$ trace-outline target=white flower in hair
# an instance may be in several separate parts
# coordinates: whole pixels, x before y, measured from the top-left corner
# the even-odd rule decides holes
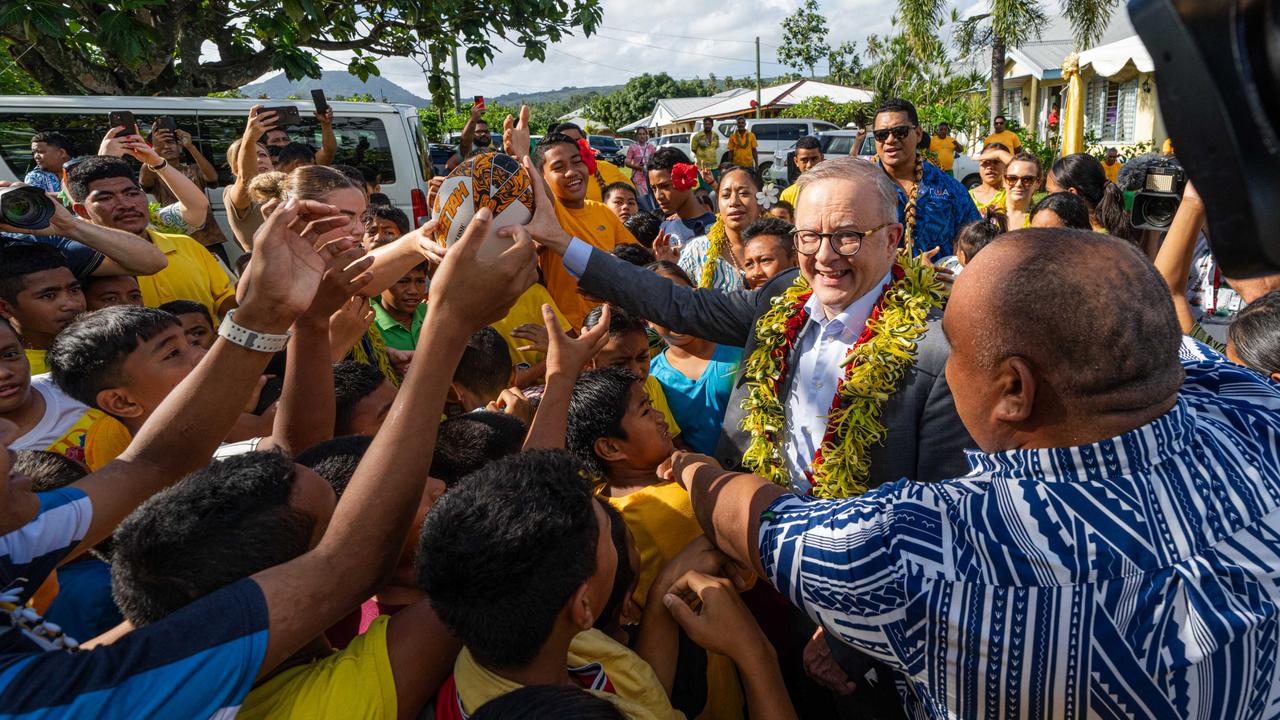
[[[763,209],[768,209],[778,202],[779,191],[777,187],[773,185],[768,185],[765,189],[757,193],[756,196],[758,203]]]

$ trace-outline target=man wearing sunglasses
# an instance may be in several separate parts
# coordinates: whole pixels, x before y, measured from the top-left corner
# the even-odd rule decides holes
[[[913,253],[920,254],[935,251],[934,255],[944,257],[953,255],[953,242],[961,227],[980,218],[963,185],[949,174],[921,157],[920,150],[924,133],[919,124],[916,109],[909,101],[891,98],[877,110],[873,128],[878,163],[896,185],[899,215],[898,221],[904,226],[904,241],[910,244]]]
[[[1017,134],[1008,128],[1006,118],[1002,115],[998,115],[992,120],[993,132],[984,141],[984,146],[993,143],[999,143],[1009,148],[1012,153],[1017,154],[1021,147],[1021,142]]]

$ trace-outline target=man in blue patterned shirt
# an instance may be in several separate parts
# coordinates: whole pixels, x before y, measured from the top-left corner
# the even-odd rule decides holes
[[[961,227],[981,218],[964,185],[919,154],[924,132],[919,126],[917,109],[907,100],[893,99],[884,103],[877,111],[874,122],[874,135],[878,162],[896,185],[898,199],[899,221],[906,227],[905,235],[915,255],[937,249],[939,258],[954,255],[953,242]]]
[[[965,477],[933,485],[901,480],[845,501],[815,501],[793,495],[750,475],[726,474],[705,457],[676,456],[672,472],[688,485],[699,521],[720,547],[761,574],[839,639],[902,670],[910,679],[902,694],[909,711],[920,717],[1022,717],[1275,718],[1280,696],[1280,388],[1248,370],[1217,361],[1179,363],[1180,330],[1164,284],[1143,256],[1119,240],[1084,231],[1027,229],[998,238],[958,278],[943,324],[953,347],[947,370],[960,418],[984,452],[970,455],[973,470]]]

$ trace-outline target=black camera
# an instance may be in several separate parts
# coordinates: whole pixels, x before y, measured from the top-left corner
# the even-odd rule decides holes
[[[0,221],[16,230],[26,231],[41,230],[48,226],[55,212],[54,202],[39,188],[24,185],[0,188]]]
[[[1134,158],[1122,166],[1117,183],[1125,192],[1136,192],[1131,209],[1131,223],[1136,229],[1166,231],[1171,224],[1178,208],[1187,182],[1187,174],[1176,158],[1149,153]]]

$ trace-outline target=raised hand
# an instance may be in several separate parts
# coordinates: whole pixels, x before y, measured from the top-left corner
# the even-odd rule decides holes
[[[506,153],[520,159],[527,157],[530,151],[529,110],[527,105],[522,105],[517,122],[509,114],[504,121],[503,138],[503,146]]]
[[[550,305],[543,304],[542,311],[548,342],[546,363],[548,375],[563,373],[575,378],[608,341],[608,331],[610,319],[610,308],[607,304],[603,306],[599,322],[591,329],[576,338],[569,337],[561,328],[558,320]]]
[[[178,129],[176,132],[176,139],[179,145],[184,148],[188,148],[192,147],[193,141],[192,135],[188,132],[184,130]]]
[[[724,470],[715,459],[705,455],[681,451],[677,451],[658,468],[658,475],[667,480],[681,483],[688,489],[695,474],[702,466],[710,466],[722,472]]]
[[[671,585],[663,599],[667,609],[692,640],[705,649],[741,661],[756,653],[769,650],[768,642],[739,596],[738,592],[728,580],[691,570]]]
[[[366,255],[364,248],[356,245],[340,250],[338,248],[346,244],[336,239],[322,248],[321,255],[328,255],[327,266],[314,298],[305,314],[328,318],[338,312],[347,301],[359,294],[372,279],[372,274],[369,270],[373,263],[373,258]]]
[[[680,255],[680,248],[672,245],[676,237],[664,230],[660,230],[653,243],[652,249],[657,260],[664,260],[672,262],[678,262]]]
[[[349,220],[333,206],[309,200],[289,199],[279,204],[254,237],[254,256],[237,291],[239,303],[237,319],[250,329],[271,333],[284,333],[295,319],[310,307],[327,267],[327,259],[318,248],[322,248],[329,242],[323,239],[325,235],[349,225]],[[348,237],[333,248],[337,252],[345,251],[357,241]]]
[[[329,321],[329,333],[331,353],[331,359],[336,362],[346,356],[358,341],[367,333],[375,318],[375,313],[368,299],[360,296],[353,296],[346,301],[339,310],[331,315]]]
[[[250,109],[243,137],[248,142],[255,142],[269,131],[276,128],[277,115],[274,111],[268,112],[263,112],[264,105],[255,105]]]
[[[393,348],[387,347],[386,351],[394,369],[403,377],[406,374],[416,351],[404,351]]]
[[[130,152],[128,146],[133,139],[142,140],[139,136],[121,126],[116,126],[108,129],[101,142],[97,154],[107,156],[122,157]]]
[[[516,349],[522,352],[527,351],[546,353],[549,347],[549,337],[547,327],[532,323],[527,323],[516,327],[511,332],[512,337],[518,337],[530,342]]]
[[[520,389],[512,387],[502,391],[499,397],[486,406],[487,410],[508,414],[520,418],[527,426],[532,423],[534,415],[534,407]]]
[[[537,280],[537,262],[534,244],[523,226],[513,226],[512,245],[496,256],[481,256],[479,252],[489,233],[493,218],[491,210],[483,207],[475,214],[461,238],[450,248],[432,281],[430,312],[438,312],[475,332],[504,317],[517,298]]]

